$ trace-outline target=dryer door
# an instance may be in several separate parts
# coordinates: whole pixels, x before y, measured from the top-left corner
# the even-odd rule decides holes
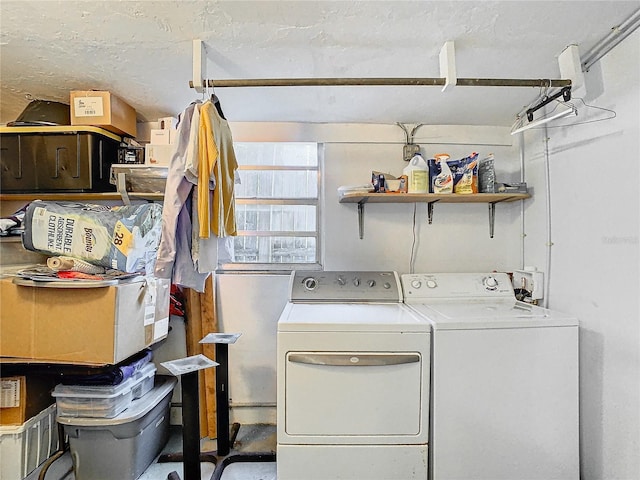
[[[289,352],[286,357],[286,411],[285,428],[288,435],[313,436],[332,436],[334,441],[336,436],[362,437],[369,436],[414,436],[419,434],[421,429],[422,391],[422,355],[418,352]]]

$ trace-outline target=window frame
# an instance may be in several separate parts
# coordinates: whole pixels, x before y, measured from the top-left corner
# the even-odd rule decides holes
[[[264,273],[287,274],[294,270],[315,270],[322,269],[322,234],[321,230],[322,220],[323,186],[323,169],[324,163],[323,158],[324,144],[317,142],[258,141],[254,142],[245,141],[236,143],[255,143],[292,144],[296,143],[307,144],[316,144],[317,166],[258,165],[238,165],[238,171],[242,181],[242,171],[299,171],[316,172],[317,190],[316,197],[285,198],[279,197],[262,197],[240,198],[234,196],[235,206],[242,205],[308,205],[315,206],[316,210],[315,221],[315,231],[263,231],[241,230],[236,223],[237,236],[233,238],[245,236],[250,237],[308,237],[315,238],[316,247],[315,252],[315,261],[306,263],[286,262],[226,262],[219,265],[216,271],[222,273]]]

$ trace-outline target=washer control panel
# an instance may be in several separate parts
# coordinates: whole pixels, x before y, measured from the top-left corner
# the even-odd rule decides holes
[[[451,273],[429,274],[405,274],[401,276],[401,281],[404,299],[408,303],[416,303],[423,300],[459,298],[471,299],[492,298],[515,298],[513,288],[510,277],[506,273],[494,272],[492,273]]]
[[[373,302],[398,303],[402,302],[402,291],[398,274],[392,271],[295,271],[291,273],[290,288],[290,301],[295,302]]]

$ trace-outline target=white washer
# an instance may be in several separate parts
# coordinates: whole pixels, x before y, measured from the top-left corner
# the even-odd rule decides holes
[[[399,278],[395,272],[293,272],[291,278],[291,298],[283,310],[278,323],[277,480],[353,480],[426,479],[428,456],[428,422],[430,355],[430,327],[428,322],[403,304]]]
[[[432,323],[432,354],[429,479],[436,480],[577,480],[579,476],[578,425],[578,320],[565,315],[517,301],[508,275],[500,273],[486,274],[411,274],[402,276],[404,301]]]

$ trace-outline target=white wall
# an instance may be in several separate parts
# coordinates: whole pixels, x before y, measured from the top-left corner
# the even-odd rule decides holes
[[[550,176],[551,210],[551,267],[546,279],[550,282],[549,307],[578,316],[580,321],[580,406],[582,479],[635,480],[640,479],[640,386],[639,229],[639,200],[640,104],[638,76],[640,72],[640,32],[636,32],[587,72],[587,103],[617,111],[616,119],[566,128],[551,128],[547,130]],[[526,231],[525,262],[544,267],[547,252],[546,205],[544,191],[545,147],[543,131],[530,131],[525,134],[527,179],[537,193],[526,209]],[[575,121],[587,121],[608,116],[607,112],[589,109],[576,100],[580,113]]]
[[[339,185],[361,185],[370,181],[372,169],[399,175],[407,164],[401,159],[404,135],[399,127],[391,125],[361,125],[231,124],[235,141],[316,141],[324,143],[324,185],[321,203],[323,266],[326,270],[395,270],[401,273],[410,272],[414,204],[366,204],[364,238],[359,240],[356,204],[339,204],[337,190]],[[230,347],[230,392],[233,420],[243,422],[275,422],[276,382],[276,337],[278,317],[288,297],[288,276],[257,274],[217,274],[216,279],[219,322],[223,331],[244,333],[237,344]],[[426,204],[416,205],[416,252],[415,271],[475,271],[510,270],[521,267],[521,242],[520,205],[516,203],[496,205],[495,238],[489,238],[488,204],[444,204],[435,206],[433,224],[428,226]],[[482,155],[495,153],[498,180],[508,182],[520,180],[520,148],[511,144],[513,139],[505,128],[424,126],[418,132],[415,141],[423,146],[422,150],[426,158],[436,153],[447,152],[454,158],[461,158],[476,150]]]
[[[243,333],[236,343],[229,346],[229,394],[232,420],[247,424],[254,423],[276,423],[276,338],[278,318],[287,300],[289,276],[280,275],[223,274],[216,277],[217,310],[220,330],[229,333]]]
[[[370,181],[372,169],[399,175],[406,164],[402,159],[402,146],[389,144],[329,144],[325,146],[324,250],[324,265],[327,270],[395,270],[401,273],[409,273],[413,237],[413,216],[416,211],[415,272],[486,271],[512,269],[520,265],[520,243],[519,204],[496,205],[495,238],[489,238],[488,204],[434,204],[433,224],[427,224],[427,204],[365,204],[364,238],[359,240],[357,204],[339,204],[336,191],[339,186],[364,184]],[[499,178],[513,180],[513,170],[519,168],[518,154],[513,147],[498,146],[426,145],[422,147],[426,158],[443,151],[451,154],[452,158],[461,158],[478,149],[482,154],[495,153],[499,170]]]

